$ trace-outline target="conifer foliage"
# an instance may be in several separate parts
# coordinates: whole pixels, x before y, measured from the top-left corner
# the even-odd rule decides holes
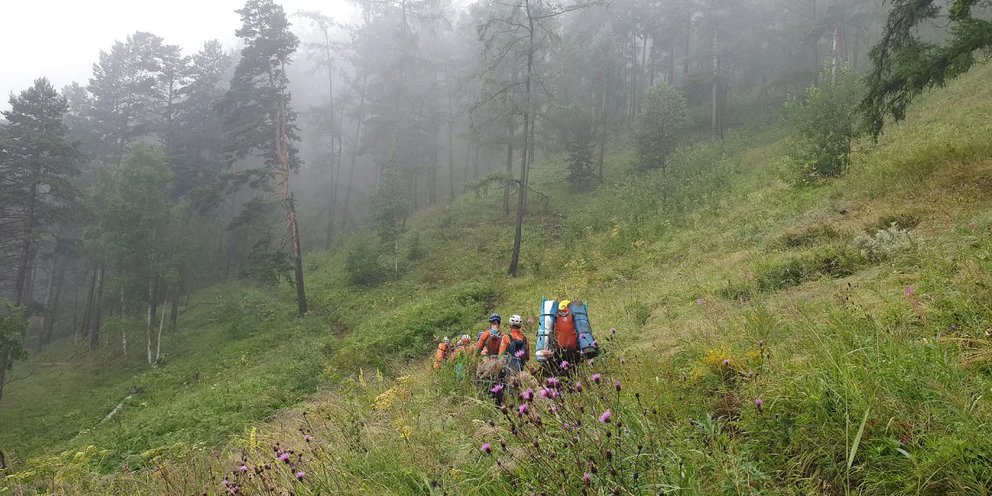
[[[876,138],[882,133],[885,117],[890,116],[896,121],[903,120],[908,106],[916,96],[931,88],[943,86],[947,80],[964,73],[974,64],[979,53],[992,49],[992,20],[979,18],[979,13],[987,13],[992,3],[988,0],[952,0],[946,11],[949,35],[943,43],[931,41],[920,33],[920,27],[942,18],[945,13],[939,0],[891,0],[892,7],[881,38],[870,53],[874,68],[867,77],[868,92],[860,104],[867,121],[868,130]]]
[[[302,254],[294,199],[289,183],[291,174],[298,170],[300,164],[296,144],[299,140],[295,123],[296,115],[290,106],[289,80],[286,69],[299,43],[298,39],[289,29],[289,23],[282,7],[269,0],[249,0],[243,9],[237,11],[241,16],[243,25],[236,33],[245,45],[241,52],[242,57],[235,68],[229,91],[220,106],[230,142],[229,154],[232,160],[255,156],[264,159],[264,168],[246,171],[248,175],[256,176],[262,180],[258,182],[266,192],[277,191],[285,211],[288,231],[295,262],[295,282],[299,315],[306,314],[307,308],[302,263]]]
[[[16,305],[29,302],[24,290],[29,271],[41,244],[49,237],[55,225],[68,216],[74,206],[76,190],[69,179],[78,173],[79,153],[68,137],[69,131],[62,119],[68,108],[66,100],[56,92],[47,79],[42,78],[35,81],[33,86],[10,98],[11,109],[1,113],[9,124],[0,129],[0,222],[0,249],[16,253],[16,274],[13,287],[13,300]]]

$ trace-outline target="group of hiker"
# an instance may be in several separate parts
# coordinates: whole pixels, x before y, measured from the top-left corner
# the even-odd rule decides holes
[[[488,327],[479,332],[473,345],[469,335],[463,335],[454,346],[446,336],[439,344],[435,356],[433,368],[438,370],[446,360],[452,360],[469,353],[497,359],[503,368],[503,374],[514,374],[523,370],[531,357],[531,349],[528,339],[522,332],[523,320],[520,315],[512,315],[508,320],[509,332],[501,330],[502,320],[500,313],[490,315]],[[544,349],[538,350],[541,361],[555,367],[563,361],[576,363],[581,356],[578,333],[570,308],[568,299],[557,303],[557,312],[548,326],[553,333]]]

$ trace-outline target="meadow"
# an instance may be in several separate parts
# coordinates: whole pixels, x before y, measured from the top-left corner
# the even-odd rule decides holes
[[[604,183],[590,193],[571,194],[560,182],[562,163],[552,155],[535,164],[533,187],[549,195],[532,203],[525,232],[521,277],[504,277],[512,237],[510,221],[499,217],[500,192],[469,194],[411,219],[387,281],[369,287],[353,284],[344,268],[349,254],[363,245],[361,232],[333,252],[313,253],[305,259],[312,312],[297,320],[291,287],[251,287],[233,283],[200,292],[184,308],[178,332],[164,338],[165,364],[151,369],[141,366],[142,355],[107,346],[92,358],[67,342],[16,366],[0,410],[0,443],[13,463],[0,482],[0,493],[93,494],[902,494],[987,494],[992,492],[992,275],[992,90],[985,65],[914,104],[905,122],[890,128],[878,143],[859,142],[847,175],[815,186],[796,186],[786,162],[789,143],[776,118],[739,127],[722,142],[703,142],[682,147],[664,171],[636,174],[626,144],[613,146]],[[471,380],[446,367],[435,374],[428,365],[437,337],[476,333],[489,311],[533,317],[543,296],[586,300],[605,354],[561,377],[534,377],[514,385],[502,410]],[[133,388],[142,388],[112,418],[101,421]],[[117,321],[108,333],[112,341],[136,323]]]

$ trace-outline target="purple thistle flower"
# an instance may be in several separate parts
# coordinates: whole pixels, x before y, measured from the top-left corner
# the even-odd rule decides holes
[[[529,388],[520,394],[520,398],[525,401],[532,401],[534,397],[534,392],[532,388]]]
[[[527,351],[523,349],[516,351],[514,355],[517,358],[523,358],[526,354]]]
[[[728,367],[730,364],[730,360],[728,359],[724,359],[722,362],[722,363],[724,367]]]
[[[754,400],[754,404],[758,411],[761,412],[763,408],[763,400],[759,397]]]
[[[490,389],[491,393],[496,394],[500,394],[504,388],[503,384],[496,384]]]
[[[304,437],[304,441],[308,443],[312,441],[313,439],[313,437],[311,435],[307,434]]]
[[[579,381],[577,381],[573,386],[573,390],[576,392],[581,392],[583,388],[582,383]]]
[[[546,380],[547,387],[555,388],[560,385],[560,381],[555,377],[551,377]]]
[[[480,450],[484,453],[488,454],[491,453],[492,449],[490,442],[486,442],[481,445]]]
[[[539,394],[540,398],[545,399],[549,398],[551,395],[552,390],[548,388],[542,388],[542,389]]]
[[[280,461],[288,463],[290,458],[290,454],[287,452],[282,452],[278,455],[277,459]]]
[[[696,301],[696,302],[698,305],[702,305],[705,304],[705,300],[702,298],[698,298]]]
[[[524,403],[518,406],[518,416],[525,415],[528,413],[529,409],[527,403]]]
[[[591,376],[592,381],[598,384],[601,382],[601,374],[597,373],[596,373]]]
[[[904,294],[907,296],[913,295],[914,293],[914,288],[911,286],[907,286],[904,291]]]
[[[295,473],[295,476],[298,481],[302,481],[304,477],[305,473],[301,470],[297,470]]]
[[[585,472],[582,477],[582,481],[584,485],[585,486],[589,486],[591,482],[592,475],[588,472]]]
[[[620,380],[615,380],[614,385],[615,388],[617,392],[620,392],[622,388],[622,385]]]
[[[246,473],[248,471],[248,467],[244,464],[242,464],[238,467],[238,471],[242,473]]]
[[[599,417],[599,421],[603,423],[610,423],[612,419],[612,414],[611,410],[608,409],[602,413]]]
[[[560,368],[563,370],[568,370],[570,366],[569,362],[567,360],[563,360],[560,364]]]

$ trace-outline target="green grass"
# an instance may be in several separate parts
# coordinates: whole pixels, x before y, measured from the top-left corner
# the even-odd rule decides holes
[[[465,197],[412,218],[408,232],[418,234],[419,256],[400,258],[400,276],[375,287],[353,287],[344,272],[345,251],[311,254],[306,260],[312,315],[295,320],[290,289],[266,290],[224,286],[199,294],[182,318],[181,332],[166,341],[167,365],[150,371],[133,356],[75,357],[70,368],[40,365],[72,354],[70,347],[19,365],[0,411],[0,440],[16,461],[13,475],[0,485],[82,493],[211,493],[244,452],[252,466],[272,461],[272,443],[302,451],[308,478],[300,484],[282,467],[271,473],[271,483],[297,493],[502,494],[543,489],[551,493],[580,493],[588,456],[602,466],[587,491],[606,494],[620,484],[636,493],[727,494],[987,494],[992,492],[992,374],[992,214],[992,88],[986,82],[992,70],[982,66],[916,104],[905,122],[891,128],[878,145],[861,142],[848,176],[814,188],[794,188],[785,169],[786,140],[778,126],[742,128],[720,143],[701,143],[678,152],[666,172],[635,177],[622,144],[609,156],[607,183],[588,195],[568,195],[557,183],[563,165],[550,156],[534,169],[535,186],[551,198],[530,206],[519,278],[505,278],[512,232],[509,221],[498,218],[499,197]],[[570,397],[561,407],[583,417],[588,440],[571,444],[560,427],[541,427],[522,438],[509,431],[509,420],[449,368],[435,375],[426,364],[436,336],[475,333],[490,310],[533,316],[541,296],[580,298],[590,303],[590,317],[608,353],[579,375],[588,387],[592,370],[623,381],[624,392]],[[865,256],[853,243],[860,233],[872,234],[893,224],[910,231],[914,247],[883,257]],[[594,418],[607,406],[624,422],[609,441],[627,446],[615,463],[604,461],[606,429]],[[147,388],[111,422],[98,422],[134,384]],[[508,444],[487,458],[478,450],[482,442]],[[121,462],[156,469],[125,473],[115,470]],[[542,456],[532,459],[531,435],[541,438]],[[548,452],[570,463],[548,463]],[[404,256],[414,236],[400,240]],[[651,448],[635,457],[637,443]],[[301,428],[316,438],[305,444]]]

